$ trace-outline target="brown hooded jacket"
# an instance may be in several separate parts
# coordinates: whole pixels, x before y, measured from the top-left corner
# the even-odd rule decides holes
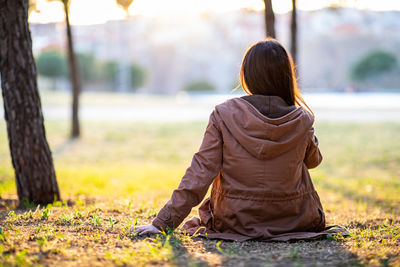
[[[201,202],[212,184],[211,196],[204,201],[199,209],[200,219],[194,218],[185,223],[181,229],[191,234],[197,233],[213,238],[242,241],[251,239],[266,240],[282,240],[315,238],[328,233],[325,227],[325,217],[319,197],[313,186],[308,170],[319,165],[322,159],[318,146],[318,141],[314,134],[313,126],[314,118],[310,113],[301,107],[290,106],[281,98],[277,96],[252,95],[231,99],[217,106],[210,116],[209,122],[199,151],[194,155],[191,165],[187,170],[179,186],[173,193],[171,198],[157,215],[152,224],[159,229],[177,228],[190,212],[192,208]]]

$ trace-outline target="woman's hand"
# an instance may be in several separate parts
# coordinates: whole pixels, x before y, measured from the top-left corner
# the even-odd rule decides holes
[[[137,233],[139,235],[151,234],[155,234],[160,233],[160,230],[154,226],[150,224],[151,225],[143,225],[130,228],[133,233]]]

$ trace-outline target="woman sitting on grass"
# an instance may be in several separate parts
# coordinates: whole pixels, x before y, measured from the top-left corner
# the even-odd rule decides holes
[[[308,169],[318,166],[322,160],[313,128],[314,116],[302,98],[297,86],[293,63],[290,55],[280,43],[273,39],[266,39],[251,46],[245,54],[240,72],[240,83],[248,95],[238,98],[234,98],[216,106],[210,117],[200,149],[194,156],[191,164],[171,198],[159,212],[151,225],[137,226],[132,230],[138,234],[151,234],[178,227],[196,205],[201,203],[212,183],[211,196],[204,201],[199,209],[200,219],[196,218],[187,221],[181,229],[190,234],[198,233],[213,238],[241,241],[252,239],[267,240],[309,239],[340,231],[340,229],[326,229],[324,212],[318,195],[310,178]]]

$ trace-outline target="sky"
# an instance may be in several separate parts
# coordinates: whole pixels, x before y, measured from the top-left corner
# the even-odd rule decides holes
[[[225,12],[242,8],[251,8],[255,10],[262,10],[264,6],[262,0],[134,0],[129,9],[129,15],[156,16],[163,16],[188,15],[203,12]],[[70,13],[70,19],[72,24],[79,25],[104,23],[110,20],[114,20],[123,19],[127,13],[117,6],[115,0],[71,0]],[[383,10],[400,10],[400,0],[305,0],[297,0],[299,10],[313,10],[322,8],[333,4],[340,5],[344,4],[349,7],[354,7],[362,9]],[[64,16],[61,1],[37,0],[37,8],[39,12],[33,12],[29,19],[31,23],[40,23],[59,22],[64,20]],[[291,0],[272,0],[275,13],[284,13],[291,10]]]

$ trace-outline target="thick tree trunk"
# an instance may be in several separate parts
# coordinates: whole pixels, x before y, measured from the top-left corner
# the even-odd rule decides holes
[[[76,61],[73,45],[72,29],[69,20],[69,13],[68,0],[63,0],[64,9],[66,18],[67,45],[68,51],[69,66],[71,83],[72,85],[72,117],[71,134],[71,138],[75,138],[79,137],[80,133],[80,129],[78,113],[79,102],[80,86],[79,73]]]
[[[275,25],[275,18],[273,9],[272,4],[272,0],[264,0],[265,10],[264,15],[265,13],[265,17],[266,33],[267,37],[269,37],[276,38]]]
[[[297,63],[297,15],[296,0],[292,0],[292,6],[291,25],[291,43],[290,48],[291,54],[295,63]]]
[[[27,19],[28,5],[28,0],[0,0],[0,67],[2,91],[11,157],[15,173],[18,196],[21,203],[28,201],[38,204],[46,204],[60,198],[59,191],[54,169],[52,157],[46,138],[39,94],[37,86],[37,73],[32,51],[32,43]]]

